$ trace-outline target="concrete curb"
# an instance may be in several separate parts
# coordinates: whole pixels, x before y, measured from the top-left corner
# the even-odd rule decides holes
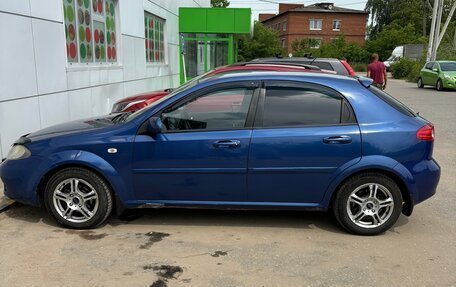
[[[0,213],[9,209],[15,202],[15,201],[5,196],[4,197],[3,190],[3,184],[0,180]]]
[[[15,202],[15,201],[5,196],[2,196],[0,199],[0,213],[1,213],[9,209]]]

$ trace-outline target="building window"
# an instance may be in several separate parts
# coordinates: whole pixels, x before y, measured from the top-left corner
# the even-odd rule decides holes
[[[333,31],[340,31],[341,23],[341,21],[339,20],[333,20]]]
[[[116,12],[117,4],[117,0],[80,0],[76,1],[70,0],[63,0],[64,6],[65,30],[66,39],[67,59],[70,64],[77,63],[84,63],[88,64],[93,63],[99,64],[106,63],[117,63],[116,28],[116,23],[117,17]]]
[[[146,57],[146,61],[150,63],[163,63],[165,60],[164,30],[165,20],[149,13],[145,11],[145,39]]]
[[[283,27],[282,25],[283,31],[285,31],[287,30],[287,22],[283,22]]]
[[[310,39],[310,48],[315,49],[319,49],[321,45],[321,39]]]
[[[322,20],[320,19],[311,19],[310,22],[310,30],[322,30]]]
[[[281,39],[281,47],[284,48],[285,48],[285,39]]]

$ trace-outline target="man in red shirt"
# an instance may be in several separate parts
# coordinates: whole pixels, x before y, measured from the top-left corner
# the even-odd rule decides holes
[[[371,58],[372,62],[368,65],[367,72],[367,77],[373,79],[373,84],[379,88],[384,89],[386,88],[387,80],[387,76],[386,67],[383,62],[379,61],[379,57],[378,54],[374,53]]]

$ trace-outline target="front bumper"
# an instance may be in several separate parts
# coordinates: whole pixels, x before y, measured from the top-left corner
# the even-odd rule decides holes
[[[443,87],[447,89],[456,89],[456,79],[448,79],[444,78],[442,82],[443,82]]]
[[[42,158],[37,156],[29,156],[29,158],[17,160],[5,160],[0,165],[0,177],[4,185],[4,194],[8,197],[25,204],[36,206],[40,205],[36,190],[41,179],[40,168],[43,162]]]

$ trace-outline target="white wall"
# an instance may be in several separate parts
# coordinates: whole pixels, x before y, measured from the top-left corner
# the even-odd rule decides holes
[[[10,146],[19,136],[58,123],[108,113],[113,103],[120,98],[142,92],[177,86],[179,82],[178,27],[178,7],[210,7],[210,0],[118,0],[119,23],[117,32],[121,37],[117,47],[119,56],[117,65],[106,67],[69,67],[66,58],[62,0],[0,0],[0,96],[0,159],[6,156]],[[144,10],[165,19],[165,41],[168,47],[166,64],[146,64],[144,41]]]

